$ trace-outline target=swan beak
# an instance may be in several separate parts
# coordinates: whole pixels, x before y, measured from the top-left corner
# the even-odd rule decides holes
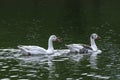
[[[100,35],[99,37],[98,35],[97,39],[101,39]]]
[[[58,42],[62,42],[61,41],[60,37],[57,37],[56,41]]]

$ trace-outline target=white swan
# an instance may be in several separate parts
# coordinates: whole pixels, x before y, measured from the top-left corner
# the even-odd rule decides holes
[[[39,54],[50,54],[54,53],[53,42],[54,41],[60,41],[59,38],[54,35],[52,35],[49,37],[48,44],[48,49],[47,50],[41,47],[37,46],[27,46],[21,45],[17,47],[21,50],[20,53],[22,53],[26,55],[30,55]]]
[[[76,52],[85,53],[89,53],[97,51],[98,51],[102,52],[101,51],[100,49],[99,51],[96,45],[95,40],[96,39],[101,38],[95,33],[93,33],[92,35],[91,33],[90,40],[91,45],[89,46],[90,45],[80,44],[70,44],[65,46],[69,49],[70,49],[70,52]]]

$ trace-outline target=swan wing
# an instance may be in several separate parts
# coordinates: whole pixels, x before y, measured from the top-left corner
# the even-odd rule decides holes
[[[65,46],[69,48],[73,48],[82,49],[83,47],[83,46],[79,44],[70,44]]]
[[[70,44],[72,45],[68,45],[74,47],[81,49],[83,49],[83,48],[92,50],[91,46],[84,44]]]
[[[36,54],[45,54],[46,53],[46,49],[43,48],[38,46],[27,46],[21,45],[17,47],[22,51],[27,52],[25,53]]]
[[[84,47],[78,44],[68,44],[70,45],[65,45],[69,50],[70,48],[70,52],[80,52],[80,48],[81,49]]]
[[[71,52],[81,52],[82,53],[87,52],[91,52],[92,50],[91,46],[84,44],[71,44],[67,45],[64,45],[69,49],[70,49]]]
[[[82,45],[85,49],[92,50],[91,46],[84,44],[79,44]]]

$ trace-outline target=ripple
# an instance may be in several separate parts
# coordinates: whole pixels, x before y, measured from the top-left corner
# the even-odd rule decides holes
[[[110,79],[110,77],[108,76],[104,76],[99,78],[103,79]]]
[[[82,76],[87,75],[88,75],[88,73],[83,73],[80,75],[84,75]]]
[[[1,69],[0,71],[6,71],[6,69]]]
[[[60,59],[58,60],[51,60],[55,62],[60,62],[65,61]]]
[[[73,78],[66,78],[66,80],[73,80]]]
[[[94,72],[93,74],[89,74],[86,76],[90,77],[95,76]]]
[[[106,80],[110,79],[110,76],[107,76],[97,75],[94,73],[89,74],[87,73],[82,73],[81,75],[83,76],[92,77],[100,79],[105,79]]]
[[[16,79],[19,80],[30,80],[28,79]]]
[[[3,80],[11,80],[8,78],[2,78],[4,79],[0,79]]]
[[[32,74],[26,74],[26,76],[36,77],[36,75]]]
[[[8,68],[10,66],[4,66],[1,68]]]
[[[0,49],[1,52],[19,52],[21,50],[17,49]]]
[[[60,74],[55,74],[55,78],[56,76],[58,79],[59,75]]]
[[[34,70],[29,70],[29,72],[36,73],[38,71]]]
[[[0,66],[3,65],[3,62],[0,62]]]
[[[10,69],[12,70],[8,70],[11,71],[19,71],[19,69]]]
[[[102,76],[100,75],[96,75],[93,77],[99,78]]]
[[[12,75],[9,77],[13,78],[18,77],[18,75]]]
[[[111,79],[109,78],[111,77],[107,76],[96,75],[93,77],[101,79]]]
[[[83,80],[83,78],[81,77],[77,79],[75,80]]]

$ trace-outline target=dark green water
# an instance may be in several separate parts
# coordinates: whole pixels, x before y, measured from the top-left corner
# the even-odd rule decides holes
[[[31,1],[25,0],[27,1],[18,1],[18,2],[14,0],[10,1],[5,0],[1,0],[0,3],[0,49],[1,47],[0,54],[0,79],[3,80],[24,80],[22,79],[29,80],[119,80],[120,78],[120,41],[119,43],[120,37],[120,9],[119,0],[115,1],[111,0],[109,1],[97,0],[75,0],[77,1],[69,0],[62,0],[58,1],[52,0],[53,1],[44,0],[38,1],[40,0]],[[41,46],[47,48],[47,42],[50,35],[54,34],[62,38],[62,43],[54,43],[55,49],[66,49],[65,44],[76,43],[84,43],[89,44],[89,37],[91,33],[96,33],[101,36],[101,40],[96,41],[98,48],[102,50],[102,53],[98,55],[80,55],[76,54],[60,57],[55,57],[49,62],[47,57],[41,56],[18,56],[17,45],[36,45]]]

